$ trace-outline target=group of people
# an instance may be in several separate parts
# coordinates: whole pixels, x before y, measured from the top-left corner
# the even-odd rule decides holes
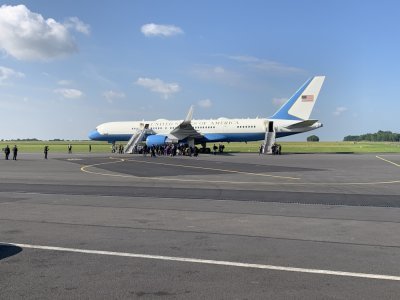
[[[14,146],[11,150],[8,144],[3,150],[5,154],[5,160],[9,160],[9,157],[12,151],[13,155],[12,159],[17,161],[18,149],[17,145],[14,145]],[[46,159],[48,158],[49,146],[45,145],[44,148],[43,153],[44,151],[44,158]],[[68,153],[71,154],[72,152],[72,146],[70,143],[67,148],[68,149]],[[89,152],[91,152],[91,145],[89,145]],[[123,146],[122,149],[120,153],[123,153]]]
[[[219,153],[222,154],[225,148],[225,145],[221,144],[218,145],[220,146],[216,146],[214,143],[213,148],[213,154],[216,155],[217,153],[217,149]]]
[[[133,153],[142,154],[146,157],[149,153],[152,157],[161,156],[198,156],[199,151],[197,147],[190,146],[186,144],[181,144],[177,145],[173,144],[166,145],[150,146],[145,145],[142,147],[135,146]]]
[[[271,148],[272,154],[275,155],[281,155],[281,150],[282,148],[280,144],[278,144],[274,143]],[[263,144],[261,144],[259,148],[259,153],[260,155],[263,154],[265,149],[263,149],[267,146]]]
[[[5,159],[8,160],[9,160],[9,156],[11,152],[10,147],[7,145],[3,150],[5,154]],[[16,160],[17,160],[18,149],[16,145],[14,145],[14,147],[12,149],[13,154],[13,158],[11,159]]]
[[[113,144],[112,147],[112,153],[116,153],[123,154],[124,152],[124,146],[121,144],[117,145]]]
[[[281,148],[282,148],[280,144],[278,144],[274,143],[272,146],[272,154],[275,155],[281,155]]]

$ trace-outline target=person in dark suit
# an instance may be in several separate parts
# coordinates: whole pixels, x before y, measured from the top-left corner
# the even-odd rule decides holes
[[[9,159],[10,149],[8,145],[7,145],[5,149],[4,148],[5,158],[7,161]]]
[[[17,160],[18,149],[16,145],[15,144],[12,150],[13,150],[13,160]]]
[[[44,147],[44,153],[45,157],[43,158],[47,159],[49,148],[47,145]]]

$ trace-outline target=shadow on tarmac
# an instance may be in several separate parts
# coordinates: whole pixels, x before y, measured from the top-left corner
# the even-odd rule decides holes
[[[17,246],[4,244],[0,244],[0,260],[13,256],[19,253],[23,250],[22,248]]]

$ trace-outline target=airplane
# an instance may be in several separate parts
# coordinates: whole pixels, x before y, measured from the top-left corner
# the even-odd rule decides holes
[[[113,144],[118,141],[129,141],[125,151],[132,150],[133,146],[144,141],[148,147],[169,144],[184,143],[193,146],[200,143],[205,150],[206,143],[263,141],[269,147],[276,141],[274,139],[305,132],[319,128],[323,126],[318,120],[309,119],[326,76],[316,76],[307,80],[292,97],[287,100],[275,114],[268,118],[253,118],[233,119],[223,118],[203,120],[193,119],[193,105],[184,120],[172,120],[160,119],[153,121],[135,121],[109,122],[98,125],[95,130],[89,132],[89,139],[97,141],[106,141]]]

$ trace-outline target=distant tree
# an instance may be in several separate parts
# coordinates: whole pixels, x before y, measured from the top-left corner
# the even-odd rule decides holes
[[[369,141],[376,142],[374,141],[387,142],[399,142],[400,140],[400,134],[396,133],[392,133],[391,131],[382,131],[380,130],[376,133],[369,133],[357,136],[353,136],[351,135],[344,137],[343,141]]]
[[[348,135],[350,136],[345,136],[343,140],[344,141],[351,141],[355,142],[353,141],[358,141],[360,140],[360,136],[352,135]]]
[[[307,137],[307,142],[319,142],[319,137],[315,135],[314,135]]]

